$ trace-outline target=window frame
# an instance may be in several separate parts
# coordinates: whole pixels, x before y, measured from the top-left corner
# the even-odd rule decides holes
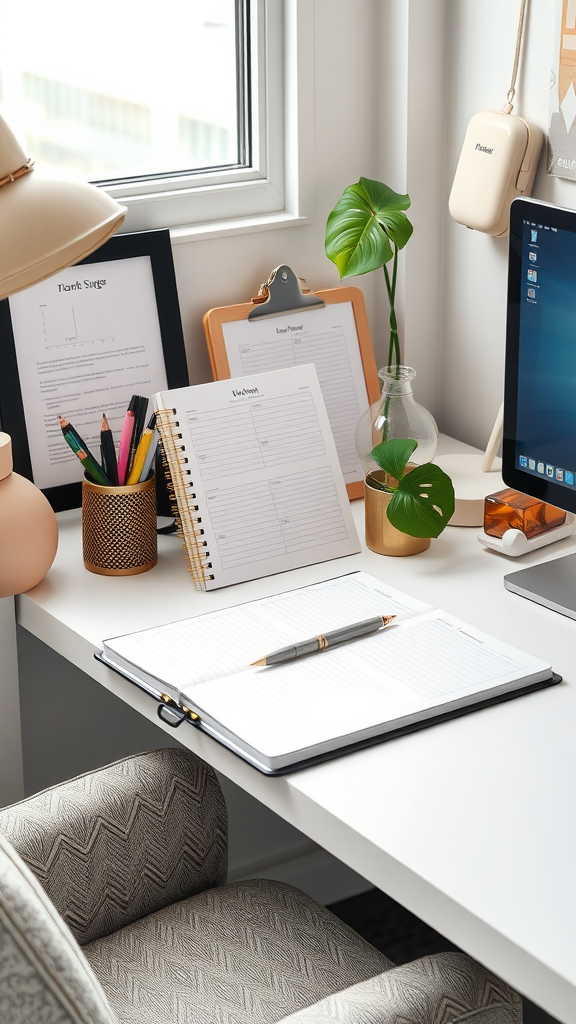
[[[305,88],[310,98],[312,74],[310,70],[300,74],[298,37],[302,35],[311,41],[313,21],[312,0],[250,0],[249,27],[252,57],[249,61],[252,141],[249,166],[207,170],[138,181],[97,184],[128,209],[122,231],[130,231],[169,227],[185,238],[196,233],[205,235],[214,226],[236,224],[239,228],[248,220],[301,220],[299,140],[299,95]]]

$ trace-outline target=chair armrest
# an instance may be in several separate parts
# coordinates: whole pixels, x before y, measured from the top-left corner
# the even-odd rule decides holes
[[[467,1021],[471,1024],[522,1024],[522,1005],[519,995],[505,983],[464,953],[454,952],[432,955],[391,969],[366,981],[350,987],[282,1019],[278,1024],[382,1024],[448,1024]]]
[[[226,881],[227,863],[227,813],[220,786],[213,770],[190,752],[171,748],[138,754],[56,786],[0,811],[0,829],[35,875],[81,945],[91,942],[159,909]]]

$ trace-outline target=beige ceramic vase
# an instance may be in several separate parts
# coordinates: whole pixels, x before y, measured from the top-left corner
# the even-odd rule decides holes
[[[430,547],[431,539],[413,537],[398,530],[389,522],[387,515],[387,507],[393,495],[370,485],[370,479],[374,478],[395,485],[397,481],[392,479],[382,470],[378,470],[369,474],[365,480],[365,537],[367,546],[377,553],[393,556],[404,556],[419,553]],[[407,470],[416,467],[408,465]]]
[[[29,480],[13,472],[11,440],[7,433],[0,432],[0,598],[22,593],[32,588],[43,579],[53,562],[58,544],[58,529],[56,517],[49,502],[38,488]]]

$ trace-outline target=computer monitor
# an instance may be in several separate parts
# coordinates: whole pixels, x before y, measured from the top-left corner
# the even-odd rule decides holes
[[[509,245],[509,265],[502,475],[506,485],[576,514],[576,212],[530,199],[518,198],[511,205]],[[551,560],[506,576],[505,587],[576,619],[576,555]]]

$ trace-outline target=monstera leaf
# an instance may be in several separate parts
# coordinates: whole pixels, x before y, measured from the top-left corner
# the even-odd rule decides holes
[[[413,228],[404,211],[411,205],[408,195],[400,195],[381,182],[361,177],[358,183],[348,186],[328,218],[325,245],[325,254],[337,267],[341,277],[360,275],[381,267],[391,260],[394,254],[391,241],[397,249],[403,248],[410,238]]]
[[[447,525],[455,510],[454,488],[450,479],[436,464],[428,463],[416,467],[409,472],[405,472],[409,458],[417,446],[416,440],[408,439],[393,439],[377,445],[371,453],[373,460],[392,477],[398,481],[396,487],[371,478],[370,485],[393,494],[386,511],[388,520],[399,531],[411,536],[420,538],[437,537]]]

